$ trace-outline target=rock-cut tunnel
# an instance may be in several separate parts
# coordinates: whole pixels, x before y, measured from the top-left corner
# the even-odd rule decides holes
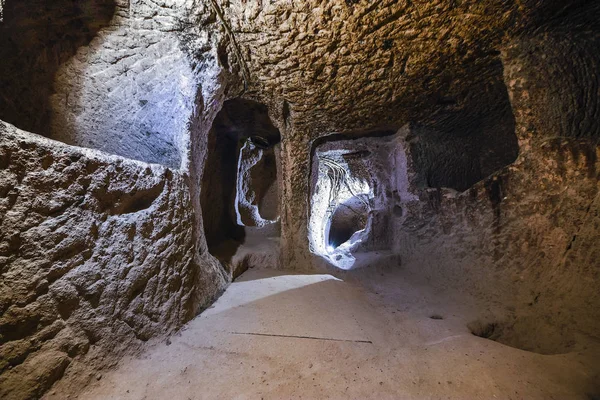
[[[381,1],[354,0],[246,1],[0,0],[0,398],[5,399],[440,399],[600,399],[600,121],[600,2],[583,0]]]

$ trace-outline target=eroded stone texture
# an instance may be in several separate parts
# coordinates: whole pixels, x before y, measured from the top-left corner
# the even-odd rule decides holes
[[[518,12],[516,4],[496,1],[468,2],[423,1],[419,2],[391,1],[377,2],[311,1],[290,3],[248,4],[242,1],[232,1],[224,12],[235,33],[249,70],[250,87],[256,89],[254,95],[264,100],[275,115],[282,133],[283,197],[296,199],[283,205],[282,212],[283,253],[286,264],[304,265],[309,263],[305,223],[308,207],[304,194],[309,191],[308,176],[311,142],[317,138],[336,132],[354,130],[366,130],[388,124],[396,128],[429,115],[450,98],[459,109],[465,101],[465,91],[490,78],[500,76],[498,47],[503,32],[512,25]]]
[[[80,47],[74,57],[60,67],[55,78],[56,93],[51,97],[52,115],[52,138],[71,144],[94,148],[148,162],[160,163],[177,168],[184,162],[189,139],[187,127],[196,100],[197,82],[193,67],[180,44],[180,35],[175,31],[182,22],[187,10],[180,4],[173,3],[166,7],[147,5],[142,2],[134,1],[117,4],[117,11],[107,28],[101,30],[88,46]],[[86,129],[93,126],[88,135],[83,133]]]
[[[386,129],[408,129],[404,155],[394,172],[402,188],[386,208],[393,214],[394,250],[405,268],[492,301],[497,298],[516,317],[535,332],[521,347],[547,353],[567,351],[576,331],[594,336],[598,312],[598,206],[598,41],[599,2],[590,1],[330,1],[312,0],[292,2],[193,0],[151,1],[9,2],[0,29],[0,118],[40,134],[164,166],[145,164],[45,141],[3,125],[0,146],[0,242],[2,367],[1,386],[5,397],[37,397],[81,359],[96,367],[114,361],[109,355],[176,328],[223,287],[227,278],[208,252],[203,230],[203,213],[208,237],[217,231],[228,206],[216,205],[228,181],[235,186],[235,166],[232,180],[210,156],[236,148],[240,137],[281,133],[280,199],[282,263],[278,256],[278,227],[268,234],[268,246],[258,234],[254,249],[237,254],[239,263],[314,270],[322,265],[310,254],[308,236],[310,168],[317,140],[338,133],[348,141]],[[238,102],[264,109],[259,120],[238,109],[215,122],[213,133],[224,127],[233,145],[213,148],[216,139],[208,133],[217,112],[227,97],[244,95]],[[263,124],[266,108],[275,126]]]
[[[402,172],[406,172],[406,144],[402,132],[382,131],[369,137],[346,140],[338,140],[326,141],[315,146],[311,174],[309,232],[310,251],[324,258],[331,264],[343,269],[352,269],[374,265],[391,250],[393,239],[392,221],[393,215],[394,199],[402,194],[404,179]]]
[[[5,206],[2,213],[3,265],[2,293],[3,349],[8,355],[2,366],[3,393],[15,398],[38,397],[67,371],[78,369],[72,361],[84,356],[91,368],[106,366],[115,356],[150,338],[176,329],[223,289],[228,277],[206,249],[199,200],[199,184],[206,152],[206,134],[232,80],[224,77],[217,52],[222,36],[210,5],[189,1],[160,3],[93,0],[76,3],[40,0],[25,2],[9,1],[5,20],[0,25],[2,93],[0,104],[0,116],[18,126],[72,144],[99,149],[135,159],[183,169],[179,172],[26,137],[25,133],[2,132]],[[19,253],[22,243],[32,247],[26,255]],[[63,159],[73,165],[61,167]],[[234,60],[226,67],[235,70]]]
[[[282,206],[282,248],[284,264],[301,268],[311,264],[306,238],[308,234],[305,221],[308,210],[309,173],[311,144],[315,139],[338,132],[358,132],[389,125],[397,129],[408,123],[421,124],[450,109],[461,117],[467,128],[478,119],[482,120],[484,141],[492,137],[496,140],[493,150],[504,145],[510,148],[511,156],[499,161],[494,154],[470,154],[473,161],[490,156],[492,163],[481,170],[459,156],[443,165],[476,177],[459,183],[455,187],[463,189],[514,159],[516,152],[515,139],[499,140],[504,131],[510,132],[511,111],[506,107],[506,94],[499,96],[492,94],[504,86],[500,52],[512,38],[522,38],[532,33],[553,32],[562,39],[564,50],[577,43],[573,36],[587,37],[596,25],[592,16],[600,14],[595,2],[575,1],[560,4],[550,1],[507,2],[503,1],[463,2],[429,1],[392,1],[374,2],[312,1],[288,3],[250,4],[240,0],[227,3],[224,13],[235,34],[248,70],[248,86],[254,90],[248,94],[268,104],[282,133],[282,194],[287,201]],[[550,73],[556,82],[548,85],[565,91],[567,99],[579,99],[579,91],[590,94],[585,98],[596,98],[578,76],[578,68],[571,72],[565,65],[563,72],[574,76],[561,80],[558,69]],[[464,131],[459,124],[453,133],[453,152],[490,153],[490,149],[467,149],[454,137]],[[563,104],[576,114],[574,102],[567,100]],[[591,44],[584,52],[593,52],[594,39],[588,39]],[[445,185],[434,178],[431,186]],[[552,50],[555,58],[565,53]],[[543,57],[544,50],[530,57]],[[538,68],[532,61],[528,68]]]
[[[398,232],[406,234],[395,246],[404,264],[429,271],[428,276],[486,297],[515,298],[513,306],[521,317],[535,314],[538,322],[570,331],[580,330],[592,335],[597,314],[588,310],[599,300],[592,288],[600,282],[594,248],[587,243],[599,235],[594,209],[598,188],[597,164],[598,110],[597,76],[598,20],[600,9],[597,2],[577,1],[559,3],[550,1],[501,2],[383,1],[312,1],[288,3],[250,4],[242,0],[229,2],[223,11],[235,34],[249,72],[246,77],[251,90],[247,95],[267,103],[282,134],[282,266],[311,270],[320,263],[311,256],[307,242],[311,159],[316,139],[342,132],[346,140],[363,136],[376,128],[409,126],[413,136],[447,151],[432,151],[419,166],[418,145],[409,150],[410,191],[420,201],[401,205],[404,215]],[[456,172],[457,182],[444,181],[444,171]],[[465,193],[433,188],[451,186]],[[495,179],[485,177],[501,168]],[[572,257],[580,262],[576,266],[566,261]],[[543,328],[540,335],[550,335],[551,330]],[[580,292],[573,282],[584,282]],[[420,129],[432,125],[437,129]]]
[[[418,193],[419,201],[400,203],[408,217],[396,231],[397,248],[402,258],[402,266],[446,286],[455,287],[512,310],[514,318],[528,326],[528,332],[521,337],[529,342],[524,348],[535,350],[543,349],[550,339],[557,341],[556,346],[546,346],[558,352],[567,351],[575,333],[582,332],[593,336],[596,329],[598,296],[597,287],[599,279],[598,247],[592,244],[598,236],[598,177],[600,149],[590,143],[557,139],[528,154],[528,160],[509,167],[460,194],[447,189],[431,189]],[[565,156],[573,150],[587,155],[577,158]]]
[[[3,94],[0,100],[0,118],[19,127],[69,144],[96,149],[151,163],[158,163],[174,168],[188,168],[190,143],[189,124],[196,114],[199,91],[205,96],[208,88],[201,88],[206,76],[215,75],[214,69],[219,69],[217,53],[223,38],[209,4],[190,0],[157,3],[141,1],[87,0],[76,4],[68,0],[51,1],[35,0],[25,2],[9,1],[5,21],[0,26],[0,72]],[[207,104],[208,108],[218,110],[220,104]]]
[[[0,331],[2,346],[0,392],[3,398],[21,398],[38,397],[58,379],[68,367],[77,368],[75,361],[85,360],[88,366],[102,367],[112,360],[110,356],[157,336],[174,330],[208,304],[225,287],[226,279],[218,263],[209,255],[198,251],[187,175],[161,166],[126,160],[94,151],[67,146],[22,132],[2,122],[0,136],[0,261],[2,279],[0,283]]]
[[[37,398],[66,373],[68,377],[60,387],[63,393],[75,392],[90,377],[79,370],[105,367],[143,342],[175,330],[206,306],[225,286],[230,277],[208,252],[203,233],[199,191],[207,148],[207,132],[228,91],[238,91],[233,72],[237,67],[234,59],[224,67],[222,28],[209,4],[193,1],[160,2],[92,0],[82,2],[34,0],[25,2],[9,1],[0,28],[0,118],[23,128],[62,141],[168,167],[145,164],[44,140],[2,124],[0,168],[2,195],[0,312],[2,344],[0,398]]]
[[[96,34],[109,24],[115,12],[115,0],[87,0],[79,2],[64,0],[51,1],[45,0],[17,1],[8,0],[5,5],[3,14],[0,20],[0,85],[2,93],[0,97],[0,118],[25,130],[45,135],[50,135],[52,110],[50,98],[54,90],[54,76],[62,63],[67,62],[77,51],[79,47],[90,43]]]
[[[558,38],[544,34],[517,39],[509,44],[503,55],[505,74],[516,122],[521,154],[515,163],[460,194],[447,189],[420,191],[414,181],[411,189],[421,201],[402,204],[409,218],[398,227],[395,235],[403,266],[444,284],[457,287],[493,302],[500,303],[509,310],[507,343],[525,349],[548,354],[570,351],[577,340],[578,333],[596,337],[598,315],[600,271],[597,238],[600,232],[599,205],[600,152],[596,121],[597,97],[588,93],[587,83],[594,84],[597,78],[587,71],[598,68],[600,60],[592,51],[598,36],[577,34]],[[565,49],[576,50],[581,61],[563,71],[563,62],[570,62],[571,53]],[[537,63],[544,56],[557,62]],[[557,73],[566,75],[564,79],[557,79]]]

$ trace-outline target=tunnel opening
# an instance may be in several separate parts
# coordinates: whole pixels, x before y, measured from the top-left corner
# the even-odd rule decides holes
[[[368,216],[370,208],[367,195],[359,195],[351,198],[338,205],[332,215],[328,231],[328,248],[333,249],[337,248],[344,243],[350,241],[355,234],[360,234],[367,226]]]
[[[351,269],[354,265],[356,260],[355,255],[360,245],[368,235],[369,212],[371,208],[370,202],[374,195],[371,185],[373,181],[365,164],[364,153],[353,152],[349,147],[343,145],[337,148],[317,151],[315,159],[317,164],[314,168],[314,184],[311,199],[311,217],[309,223],[309,237],[313,253],[318,254],[334,265],[342,269]],[[365,204],[356,210],[357,214],[353,213],[355,203]]]
[[[278,174],[280,133],[270,120],[267,107],[260,103],[250,100],[236,98],[225,102],[221,110],[216,116],[208,135],[207,154],[202,180],[201,203],[203,214],[204,229],[209,252],[232,270],[234,274],[242,273],[237,268],[248,269],[248,256],[255,251],[265,250],[265,244],[276,241],[279,236],[279,187]],[[266,247],[273,252],[274,245]]]
[[[402,186],[401,193],[407,188],[406,181],[400,182],[406,163],[401,160],[406,158],[401,135],[394,131],[385,130],[372,132],[352,138],[342,135],[330,135],[330,141],[317,141],[313,144],[311,174],[310,205],[310,214],[308,224],[309,248],[312,253],[321,257],[335,267],[347,270],[365,266],[391,253],[394,224],[390,222],[394,214],[394,192],[398,198],[398,187]],[[391,171],[401,171],[396,174]]]

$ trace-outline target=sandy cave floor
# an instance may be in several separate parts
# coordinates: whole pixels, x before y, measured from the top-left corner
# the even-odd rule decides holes
[[[600,354],[597,348],[560,355],[542,355],[517,349],[472,335],[465,325],[479,312],[477,304],[465,304],[430,288],[400,280],[384,282],[372,291],[327,275],[302,275],[277,271],[252,269],[243,274],[214,305],[188,324],[183,330],[165,342],[151,346],[137,358],[127,358],[114,370],[106,372],[80,395],[80,399],[422,399],[595,399],[589,392],[591,366]],[[51,391],[47,398],[59,398],[61,394]]]

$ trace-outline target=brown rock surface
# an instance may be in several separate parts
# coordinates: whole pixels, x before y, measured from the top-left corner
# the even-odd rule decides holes
[[[199,240],[194,229],[187,174],[156,165],[127,160],[95,151],[70,147],[22,132],[3,122],[0,128],[0,158],[4,161],[0,173],[0,274],[0,327],[2,346],[2,374],[0,387],[3,398],[25,398],[39,396],[59,378],[72,362],[74,370],[82,362],[100,369],[111,362],[110,354],[118,354],[152,338],[173,331],[209,304],[225,287],[227,279],[217,262],[208,253],[199,251]]]
[[[358,1],[168,0],[0,1],[0,398],[40,398],[56,381],[62,394],[72,393],[91,376],[87,372],[114,364],[123,354],[179,328],[218,295],[240,268],[262,264],[303,271],[326,271],[366,282],[374,269],[401,270],[427,280],[433,287],[456,288],[504,310],[502,325],[482,317],[470,330],[518,348],[549,354],[568,352],[579,334],[597,339],[600,304],[600,195],[600,109],[598,71],[600,67],[600,2],[583,0]],[[310,251],[311,170],[318,147],[342,143],[350,151],[354,139],[368,144],[396,134],[398,141],[391,149],[401,162],[388,164],[382,152],[376,153],[377,181],[384,173],[396,185],[371,185],[379,214],[366,207],[358,223],[342,214],[344,237],[365,220],[379,225],[366,240],[390,253],[344,274]],[[281,221],[266,232],[240,228],[232,217],[239,176],[237,165],[242,140],[269,141],[269,156],[247,172],[242,186],[249,205]],[[227,261],[215,259],[221,245],[234,247]],[[244,218],[256,224],[256,215]]]

